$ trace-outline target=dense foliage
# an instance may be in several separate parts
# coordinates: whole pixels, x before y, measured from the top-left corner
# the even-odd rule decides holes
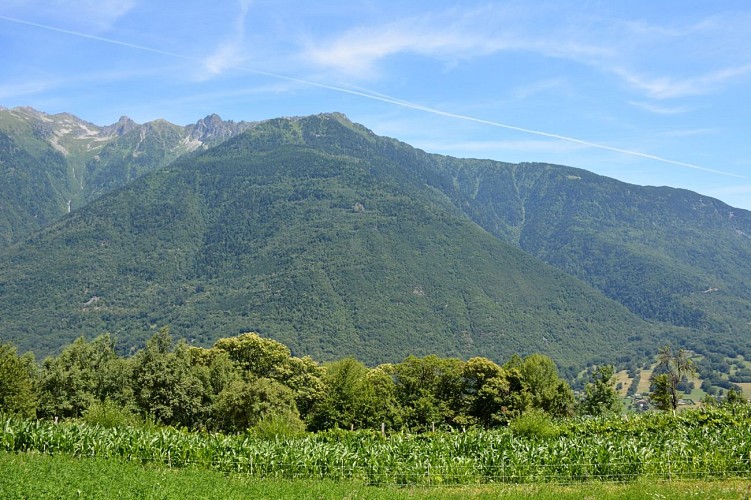
[[[311,359],[294,357],[286,346],[253,333],[218,340],[211,349],[193,347],[182,341],[174,345],[167,329],[162,329],[149,339],[145,348],[128,358],[118,357],[109,334],[87,343],[82,337],[37,367],[29,355],[19,356],[11,346],[0,343],[0,412],[51,419],[77,418],[104,425],[150,421],[158,424],[226,432],[282,432],[286,434],[335,428],[356,429],[403,429],[423,431],[455,427],[497,427],[533,409],[552,416],[574,415],[577,403],[568,384],[560,378],[552,359],[535,353],[523,359],[515,356],[502,367],[486,358],[475,357],[467,361],[451,358],[409,356],[399,363],[368,368],[353,357],[321,365]]]

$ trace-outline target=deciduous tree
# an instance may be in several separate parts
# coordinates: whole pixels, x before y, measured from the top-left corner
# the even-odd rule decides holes
[[[622,410],[622,401],[614,387],[615,383],[613,379],[614,375],[614,367],[611,365],[602,365],[597,367],[591,376],[591,380],[585,387],[585,394],[581,404],[581,414],[597,416],[618,413]]]
[[[35,386],[35,373],[36,369],[33,356],[29,355],[18,356],[15,346],[3,342],[0,346],[0,411],[25,417],[31,417],[35,415],[38,401]]]

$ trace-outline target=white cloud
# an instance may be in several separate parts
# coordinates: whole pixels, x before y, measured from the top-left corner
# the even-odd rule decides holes
[[[246,60],[244,43],[245,35],[245,25],[252,0],[239,0],[239,14],[234,18],[232,32],[227,40],[223,41],[215,50],[212,54],[204,59],[204,65],[206,70],[212,75],[218,75],[229,69],[236,68]]]
[[[622,68],[616,68],[612,71],[631,85],[643,91],[650,97],[656,99],[668,99],[708,94],[736,80],[751,74],[751,63],[712,71],[695,77],[682,79],[668,76],[650,77]]]
[[[576,40],[542,36],[520,30],[517,24],[518,12],[509,12],[503,9],[484,8],[471,11],[451,10],[402,19],[384,24],[354,28],[327,41],[309,44],[304,54],[305,59],[321,67],[333,69],[347,75],[368,78],[377,73],[377,63],[391,56],[402,54],[414,54],[451,62],[485,56],[504,51],[526,51],[552,57],[589,59],[606,55],[608,49],[592,44],[582,43]]]
[[[230,41],[223,43],[216,49],[214,53],[204,59],[204,67],[213,75],[218,75],[229,69],[233,68],[242,63],[243,58],[241,48],[238,41]]]
[[[564,12],[563,8],[554,4],[527,6],[516,4],[515,8],[494,6],[469,11],[449,10],[408,17],[395,21],[356,27],[323,40],[309,41],[303,55],[305,60],[319,67],[352,77],[366,79],[378,77],[383,68],[379,63],[399,54],[418,55],[451,63],[510,51],[531,53],[543,57],[562,59],[617,77],[632,89],[652,99],[664,100],[712,93],[751,75],[751,58],[746,50],[733,50],[738,47],[746,47],[747,22],[729,15],[717,15],[703,19],[692,19],[683,23],[649,24],[643,21],[600,18],[589,12]],[[668,114],[684,111],[675,107],[652,112]]]

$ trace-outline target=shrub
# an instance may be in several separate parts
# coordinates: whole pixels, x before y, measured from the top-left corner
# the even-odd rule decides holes
[[[509,426],[514,434],[527,437],[552,438],[556,437],[561,433],[548,414],[540,410],[535,409],[526,412],[511,421]]]
[[[301,420],[296,412],[290,411],[286,412],[277,412],[264,415],[254,426],[249,429],[250,433],[257,437],[268,438],[285,437],[283,438],[298,437],[305,434],[306,428],[305,423]]]
[[[108,399],[103,402],[97,401],[91,404],[83,416],[83,420],[88,424],[93,425],[98,425],[107,428],[119,427],[137,425],[139,422],[139,418],[127,408],[119,405],[115,402]]]

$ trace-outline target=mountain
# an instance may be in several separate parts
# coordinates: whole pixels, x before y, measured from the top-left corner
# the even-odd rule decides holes
[[[6,181],[0,188],[2,208],[0,212],[0,247],[18,241],[32,231],[45,226],[70,211],[153,170],[163,167],[182,155],[210,147],[253,126],[253,123],[224,121],[215,114],[188,126],[173,125],[161,119],[141,125],[124,116],[115,124],[101,127],[66,113],[50,115],[25,106],[11,109],[0,108],[0,173]]]
[[[589,286],[489,234],[460,211],[441,193],[379,148],[380,138],[336,114],[267,121],[213,148],[183,158],[94,201],[33,235],[28,241],[11,247],[0,265],[0,310],[4,311],[1,335],[25,348],[47,353],[80,335],[112,331],[125,347],[139,344],[158,327],[169,323],[175,334],[203,344],[244,331],[257,331],[289,345],[297,355],[310,354],[322,360],[352,355],[371,363],[402,360],[407,354],[483,355],[502,360],[515,353],[546,352],[565,366],[580,366],[603,354],[628,350],[629,338],[657,338],[668,329],[648,324]]]
[[[372,132],[337,113],[236,125],[212,115],[187,128],[158,120],[141,126],[125,118],[112,126],[76,125],[110,138],[86,147],[64,132],[11,134],[0,120],[2,168],[16,169],[16,192],[26,189],[29,205],[40,214],[54,196],[66,200],[72,164],[85,166],[82,190],[78,210],[32,218],[19,209],[4,212],[42,230],[7,239],[13,244],[0,251],[0,336],[43,355],[79,336],[112,331],[124,351],[140,344],[158,327],[168,323],[176,335],[206,346],[215,339],[253,330],[286,343],[298,354],[330,359],[352,354],[370,363],[399,360],[408,354],[483,355],[502,361],[514,353],[544,352],[569,370],[594,361],[633,362],[652,356],[667,341],[699,352],[751,358],[751,267],[751,213],[689,191],[631,185],[570,167],[544,164],[515,164],[432,155]],[[91,150],[85,162],[72,162],[74,143]],[[70,115],[41,115],[46,120],[74,121]],[[54,141],[70,153],[55,155]]]
[[[419,184],[431,187],[445,196],[457,210],[491,234],[586,282],[646,321],[690,329],[694,333],[677,336],[675,342],[700,352],[716,352],[732,357],[739,355],[751,360],[751,266],[751,212],[729,206],[717,200],[685,190],[663,187],[636,186],[571,167],[533,163],[511,164],[485,160],[460,159],[424,153],[396,140],[377,136],[361,126],[349,124],[358,134],[359,141],[340,141],[336,133],[323,126],[297,134],[286,133],[288,141],[314,146],[333,154],[345,154],[364,159],[376,157],[397,164],[399,172],[413,176]],[[268,141],[257,139],[251,147],[263,149]],[[348,121],[341,115],[331,115],[342,124]]]
[[[451,181],[451,188],[446,190],[456,206],[462,206],[469,217],[489,232],[552,265],[587,282],[644,319],[691,328],[705,333],[707,342],[731,358],[746,350],[751,331],[751,212],[731,207],[715,199],[685,190],[662,187],[635,186],[573,168],[541,164],[501,165],[481,161],[472,166],[460,161],[450,160],[443,171]],[[689,342],[694,349],[701,350],[703,345]]]

